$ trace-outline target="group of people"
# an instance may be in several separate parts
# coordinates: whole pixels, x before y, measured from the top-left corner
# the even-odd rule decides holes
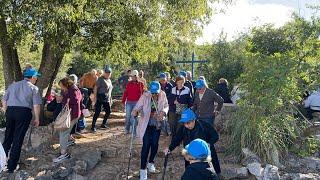
[[[219,113],[223,105],[229,99],[224,99],[215,91],[209,88],[203,76],[193,82],[191,73],[182,71],[173,79],[168,72],[161,73],[148,85],[143,76],[143,71],[131,70],[126,73],[128,77],[118,80],[123,87],[122,101],[125,105],[126,116],[125,121],[125,132],[132,134],[143,142],[141,153],[140,176],[141,180],[147,179],[147,172],[156,173],[154,162],[157,152],[161,130],[171,137],[171,142],[163,151],[168,154],[182,143],[185,148],[183,154],[186,158],[185,166],[187,170],[181,179],[192,179],[200,176],[206,179],[215,179],[219,178],[221,171],[218,157],[214,145],[220,137],[214,128],[214,119]],[[112,69],[107,65],[102,72],[94,70],[83,75],[79,80],[74,74],[62,79],[58,82],[59,90],[53,94],[53,98],[48,100],[49,104],[54,101],[57,105],[53,106],[54,117],[58,116],[59,112],[66,104],[71,110],[71,128],[59,132],[60,155],[52,161],[57,163],[71,157],[66,148],[73,142],[71,134],[77,131],[78,124],[84,115],[82,110],[93,108],[94,112],[91,128],[92,132],[96,132],[96,122],[102,109],[106,112],[100,128],[107,128],[107,121],[111,112],[113,86],[111,80]],[[43,102],[36,84],[37,80],[41,75],[31,66],[23,71],[24,79],[9,86],[3,98],[3,109],[6,113],[7,120],[5,138],[3,145],[8,159],[8,173],[13,172],[16,168],[19,158],[24,137],[31,121],[34,126],[39,126],[40,106]]]
[[[185,148],[185,153],[186,161],[185,163],[186,171],[182,179],[192,179],[202,177],[205,179],[219,179],[221,171],[219,160],[214,145],[220,137],[214,128],[214,119],[219,113],[225,101],[221,96],[212,89],[209,88],[203,76],[194,82],[189,77],[192,75],[183,71],[178,74],[173,81],[167,73],[160,73],[149,85],[147,91],[144,84],[139,79],[138,71],[134,69],[130,75],[130,79],[127,84],[122,97],[122,101],[125,105],[126,116],[125,125],[125,132],[128,134],[134,130],[133,135],[142,141],[140,168],[140,180],[146,180],[148,176],[148,172],[153,174],[157,171],[154,162],[158,149],[161,131],[164,131],[171,139],[171,143],[163,150],[167,155],[182,143]]]

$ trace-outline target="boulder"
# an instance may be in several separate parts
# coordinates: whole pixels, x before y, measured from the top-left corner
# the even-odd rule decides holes
[[[221,174],[222,178],[227,180],[230,179],[235,179],[233,178],[240,179],[245,179],[249,178],[248,169],[245,167],[238,168],[232,167],[228,167],[223,169]]]
[[[85,175],[87,171],[87,166],[88,168],[87,162],[83,160],[78,160],[73,168],[74,173],[82,175]]]
[[[75,174],[71,174],[73,175],[69,178],[72,180],[85,180],[89,179],[85,177],[74,173]]]
[[[260,163],[255,162],[253,163],[248,164],[247,168],[248,168],[249,173],[255,176],[257,178],[255,179],[262,180],[263,178],[263,173],[264,169],[262,168]]]
[[[18,180],[26,180],[30,177],[29,176],[28,172],[24,171],[25,170],[21,170],[15,173],[15,178],[13,179]]]
[[[268,164],[267,164],[264,170],[263,175],[263,180],[279,180],[280,178],[278,167]]]
[[[281,178],[281,180],[320,180],[320,175],[314,174],[309,173],[311,174],[292,173],[286,173],[288,174],[284,174]]]
[[[58,167],[58,168],[54,170],[53,174],[53,178],[56,179],[65,178],[69,176],[72,172],[72,169],[68,167],[67,168],[63,166],[62,166]]]
[[[302,158],[295,156],[291,155],[290,158],[288,158],[286,162],[286,166],[287,172],[300,173],[308,174],[309,173],[319,173],[320,171],[320,160],[319,158],[311,157]]]
[[[243,148],[242,151],[244,155],[244,159],[242,160],[242,164],[245,166],[249,165],[247,164],[256,163],[260,163],[261,165],[261,159],[254,153],[247,148]]]
[[[102,152],[99,150],[89,150],[91,149],[88,150],[82,154],[78,155],[77,158],[78,156],[80,160],[84,160],[87,164],[87,170],[90,170],[94,168],[98,163],[99,162],[101,161],[102,156]]]

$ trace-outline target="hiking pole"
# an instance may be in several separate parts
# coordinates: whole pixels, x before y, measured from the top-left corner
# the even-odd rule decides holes
[[[130,165],[131,163],[132,153],[133,141],[134,137],[133,139],[135,128],[135,122],[137,117],[136,115],[133,119],[132,127],[131,138],[130,142],[129,155],[129,160],[128,164],[127,173],[126,179],[128,180],[129,176]]]
[[[162,180],[164,180],[166,171],[166,168],[167,166],[169,153],[168,152],[165,156],[164,165],[163,169]]]

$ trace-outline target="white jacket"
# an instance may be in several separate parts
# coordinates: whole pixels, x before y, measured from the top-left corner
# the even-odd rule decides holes
[[[309,108],[313,110],[317,110],[320,111],[320,91],[317,91],[313,93],[304,101],[304,106],[305,108]]]

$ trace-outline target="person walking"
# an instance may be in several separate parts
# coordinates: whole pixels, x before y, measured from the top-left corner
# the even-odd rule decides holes
[[[183,76],[185,78],[185,82],[184,85],[190,89],[190,93],[192,98],[194,97],[194,87],[192,83],[187,77],[187,72],[184,71],[180,71],[179,74],[179,76]]]
[[[141,114],[137,130],[137,137],[143,141],[141,152],[140,179],[141,180],[147,180],[147,168],[150,173],[155,173],[156,169],[154,164],[154,160],[158,150],[158,146],[162,125],[164,123],[161,123],[168,112],[169,107],[165,93],[161,89],[159,82],[155,81],[151,82],[148,91],[144,92],[144,93],[140,98],[133,110],[132,113],[133,116],[137,116],[139,111]]]
[[[112,71],[110,67],[106,66],[104,70],[104,72],[102,76],[97,79],[96,85],[94,89],[94,96],[95,112],[93,118],[91,130],[96,133],[96,122],[100,114],[102,106],[104,107],[105,113],[101,127],[102,128],[107,128],[107,121],[111,113],[111,107],[112,99],[111,95],[113,87],[112,84],[110,77],[111,77]]]
[[[223,106],[223,102],[224,102],[223,98],[219,95],[213,90],[209,88],[208,87],[205,81],[201,79],[200,79],[196,81],[196,88],[197,90],[195,96],[193,105],[193,109],[196,113],[199,120],[205,121],[212,125],[213,127],[214,123],[215,117],[219,114]],[[215,107],[215,102],[219,103],[218,104],[216,108]]]
[[[79,87],[80,89],[85,88],[87,91],[87,95],[88,97],[85,97],[85,101],[84,103],[86,107],[86,108],[91,109],[92,102],[90,98],[87,98],[90,97],[92,93],[93,95],[93,90],[95,86],[97,79],[97,70],[93,69],[91,70],[93,71],[84,74],[80,79],[79,82]]]
[[[139,76],[138,81],[143,83],[144,87],[144,91],[147,91],[147,82],[145,78],[144,77],[144,71],[142,70],[139,71]]]
[[[184,146],[188,145],[190,142],[198,138],[202,139],[207,142],[210,146],[212,161],[214,168],[215,171],[220,178],[220,176],[221,170],[219,161],[214,145],[218,140],[219,136],[216,130],[208,123],[204,121],[201,121],[197,120],[196,114],[189,108],[185,110],[184,110],[181,116],[181,118],[179,122],[183,123],[183,126],[180,126],[175,136],[173,137],[169,147],[164,150],[165,154],[167,154],[173,151],[176,147],[180,145],[182,141]],[[185,162],[185,167],[187,168],[190,164],[190,162],[186,161]]]
[[[63,98],[62,103],[63,107],[68,106],[71,110],[70,114],[71,118],[70,126],[71,127],[66,130],[62,131],[59,132],[60,154],[57,158],[53,159],[53,163],[58,163],[70,158],[70,154],[67,152],[67,148],[69,143],[70,133],[72,131],[73,127],[78,121],[81,115],[81,107],[82,95],[80,90],[79,89],[69,77],[66,77],[62,79],[58,83],[61,88],[63,92]]]
[[[178,128],[178,121],[180,118],[182,111],[187,108],[192,106],[192,99],[190,90],[188,87],[184,86],[185,79],[183,76],[179,76],[177,77],[176,78],[176,87],[173,87],[168,99],[169,105],[169,110],[168,121],[169,123],[172,136],[174,136]]]
[[[218,178],[211,162],[211,152],[207,142],[201,139],[196,139],[192,141],[183,149],[182,154],[186,160],[190,162],[190,165],[186,168],[184,173],[181,178],[181,180],[192,180],[196,179],[207,180],[218,180]]]
[[[21,149],[25,135],[27,131],[33,116],[32,110],[34,113],[34,119],[31,124],[36,127],[39,126],[40,108],[41,103],[42,105],[42,99],[37,86],[35,86],[37,79],[41,76],[34,68],[30,68],[23,71],[24,79],[14,83],[9,86],[4,95],[2,101],[2,108],[5,113],[6,121],[6,125],[5,138],[3,143],[3,147],[7,157],[8,157],[8,165],[7,167],[8,173],[13,173],[17,166],[17,164],[20,158]]]
[[[231,96],[230,91],[228,86],[229,84],[227,80],[223,78],[221,78],[220,77],[219,82],[216,88],[215,89],[216,92],[224,99],[224,103],[231,103],[231,104],[233,103],[231,99]]]
[[[125,118],[125,130],[126,134],[129,134],[132,129],[136,130],[137,122],[136,120],[134,125],[133,122],[134,122],[133,118],[135,118],[131,116],[131,113],[137,102],[144,91],[144,87],[143,83],[138,81],[138,76],[139,74],[137,70],[133,70],[132,73],[131,81],[129,81],[125,90],[122,97],[122,102],[125,106],[126,117]],[[134,132],[134,137],[136,134],[136,132]],[[135,126],[134,128],[132,127]]]

